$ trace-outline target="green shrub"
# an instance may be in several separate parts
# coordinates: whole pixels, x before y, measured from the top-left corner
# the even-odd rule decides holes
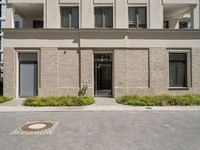
[[[24,105],[27,106],[79,106],[90,105],[94,103],[95,101],[93,97],[83,96],[77,97],[79,96],[54,96],[46,97],[42,97],[36,96],[38,97],[31,97],[26,100],[25,99]]]
[[[8,97],[0,96],[0,103],[3,103],[9,101],[13,99],[13,97]]]
[[[126,105],[143,106],[171,106],[176,105],[183,106],[200,105],[200,95],[191,95],[177,96],[167,95],[163,94],[165,95],[147,96],[139,96],[135,95],[131,96],[123,96],[119,97],[116,99],[117,103],[123,104]]]

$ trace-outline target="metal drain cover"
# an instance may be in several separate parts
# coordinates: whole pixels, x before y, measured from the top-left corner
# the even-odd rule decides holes
[[[23,135],[38,134],[51,134],[55,128],[57,126],[58,122],[42,121],[38,121],[34,122],[30,122],[26,123],[15,130],[11,133],[11,135],[14,134]]]
[[[30,123],[26,124],[20,128],[24,131],[28,131],[26,132],[34,131],[32,132],[37,131],[46,130],[52,127],[53,127],[53,123],[49,122],[33,122],[35,123]]]

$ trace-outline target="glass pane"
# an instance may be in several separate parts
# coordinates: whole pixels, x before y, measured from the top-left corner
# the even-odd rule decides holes
[[[182,62],[178,62],[180,63],[177,63],[177,87],[186,87],[187,85],[187,78],[186,67],[186,63]]]
[[[177,77],[176,72],[176,63],[170,62],[169,67],[169,77],[170,87],[176,87],[176,75]]]
[[[164,28],[169,28],[169,21],[164,21]]]
[[[0,4],[0,17],[2,17],[2,4]]]
[[[179,28],[182,29],[187,29],[188,27],[188,22],[179,22]]]
[[[169,58],[171,62],[172,61],[186,61],[186,59],[187,55],[184,53],[171,53]]]
[[[136,9],[132,7],[133,8],[129,8],[129,27],[132,28],[136,28]]]
[[[104,11],[105,15],[105,27],[112,28],[113,26],[113,8],[106,8],[104,9],[105,13]]]
[[[71,23],[71,27],[76,28],[80,27],[79,26],[79,11],[78,7],[73,7],[75,8],[71,8],[71,14],[72,18]]]
[[[37,83],[36,76],[37,76],[36,72],[37,72],[36,68],[36,64],[32,63],[20,63],[20,96],[25,97],[33,96],[36,95],[36,89]]]
[[[179,54],[177,53],[173,53],[169,55],[169,61],[170,59],[169,66],[169,75],[170,87],[187,87],[187,54],[185,53],[181,53]]]
[[[138,23],[140,28],[146,28],[146,8],[136,8],[138,9],[137,13],[138,11]]]
[[[37,53],[19,53],[19,61],[37,61]]]
[[[64,7],[61,7],[61,27],[65,27],[63,28],[69,27],[69,9]]]
[[[103,27],[103,9],[101,8],[95,8],[95,27]]]

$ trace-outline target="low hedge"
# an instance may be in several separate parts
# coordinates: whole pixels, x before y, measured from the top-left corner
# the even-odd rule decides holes
[[[176,106],[174,105],[181,106],[185,106],[200,105],[200,95],[190,95],[178,96],[166,95],[148,96],[140,96],[134,95],[132,96],[123,96],[119,97],[116,99],[117,103],[123,104],[125,105],[142,106]]]
[[[79,106],[90,105],[94,103],[95,101],[93,97],[83,96],[80,97],[76,96],[57,96],[41,97],[37,96],[35,97],[31,97],[25,100],[24,103],[25,106],[32,106],[36,107],[37,106],[42,106],[40,107],[45,106]]]
[[[0,103],[3,103],[9,101],[13,99],[13,97],[8,97],[0,96]]]

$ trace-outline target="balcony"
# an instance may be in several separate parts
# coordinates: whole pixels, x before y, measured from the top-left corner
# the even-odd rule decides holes
[[[15,3],[13,4],[12,4],[13,18],[12,27],[15,28],[43,28],[44,16],[44,4],[40,3],[34,4],[36,3]]]
[[[194,21],[195,19],[193,13],[194,15],[194,10],[196,6],[193,4],[164,4],[164,28],[177,29],[193,29],[194,27]]]

